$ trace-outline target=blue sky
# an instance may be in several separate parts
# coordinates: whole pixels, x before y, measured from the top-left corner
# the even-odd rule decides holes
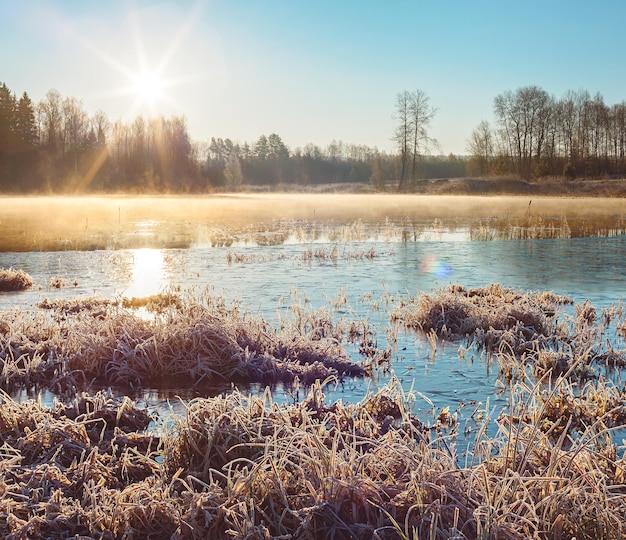
[[[626,99],[626,63],[623,56],[626,3],[621,0],[597,0],[593,2],[551,0],[518,2],[477,0],[422,1],[386,0],[210,0],[188,1],[110,0],[102,3],[73,0],[26,1],[0,0],[0,77],[18,96],[26,90],[34,101],[40,101],[50,89],[81,99],[87,113],[104,110],[111,120],[130,120],[138,114],[185,115],[192,138],[206,141],[213,136],[253,142],[262,134],[278,133],[292,149],[312,142],[324,147],[334,139],[392,150],[394,101],[398,91],[422,89],[438,110],[429,132],[440,142],[440,153],[464,153],[468,137],[481,120],[493,121],[493,98],[501,92],[537,84],[558,99],[569,89],[602,93],[608,106]],[[153,74],[164,86],[153,101],[142,101],[134,86],[134,77],[141,71]]]

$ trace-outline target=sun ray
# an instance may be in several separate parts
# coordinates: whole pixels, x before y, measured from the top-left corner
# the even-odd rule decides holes
[[[177,26],[172,36],[165,40],[165,48],[156,59],[149,58],[139,10],[132,10],[129,17],[130,31],[136,62],[136,68],[127,62],[122,62],[98,46],[67,22],[63,22],[65,29],[80,45],[123,76],[127,83],[119,87],[109,89],[105,94],[109,96],[126,96],[132,98],[125,116],[131,117],[145,109],[153,116],[159,113],[160,105],[166,105],[171,108],[180,109],[181,104],[175,98],[171,91],[176,87],[203,79],[202,74],[172,74],[176,68],[173,64],[177,54],[181,51],[186,37],[190,34],[204,6],[204,1],[198,0],[193,5],[182,22]]]
[[[165,68],[171,62],[174,55],[182,46],[184,39],[190,32],[196,20],[199,20],[201,11],[203,6],[202,2],[197,2],[189,13],[184,23],[179,28],[173,39],[170,40],[169,45],[157,65],[157,71],[162,72]]]

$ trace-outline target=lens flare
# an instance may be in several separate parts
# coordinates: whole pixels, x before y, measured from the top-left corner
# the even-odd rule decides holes
[[[452,268],[451,266],[434,255],[428,253],[424,258],[419,265],[419,269],[424,272],[429,273],[441,278],[447,277],[452,274]]]

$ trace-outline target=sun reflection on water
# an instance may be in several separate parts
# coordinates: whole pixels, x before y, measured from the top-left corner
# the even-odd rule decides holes
[[[131,282],[122,295],[127,298],[140,298],[158,294],[167,284],[165,276],[165,268],[163,252],[161,250],[144,248],[142,249],[132,250],[133,261],[132,278]]]

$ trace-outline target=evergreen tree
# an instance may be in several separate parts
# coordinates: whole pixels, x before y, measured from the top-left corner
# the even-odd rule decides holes
[[[272,133],[267,138],[268,153],[268,157],[276,159],[283,160],[288,159],[289,155],[289,151],[279,135]]]
[[[261,135],[257,141],[254,146],[254,152],[257,158],[262,159],[267,159],[269,155],[270,151],[268,139],[265,135]]]
[[[16,150],[16,145],[17,141],[16,134],[16,117],[15,113],[16,107],[16,101],[14,96],[4,82],[0,87],[0,154],[7,155],[13,154]]]
[[[0,87],[0,189],[12,189],[10,183],[13,175],[14,155],[17,149],[17,143],[15,129],[15,97],[4,82]]]
[[[17,104],[15,123],[16,132],[20,146],[20,150],[27,151],[35,149],[38,143],[38,134],[35,116],[35,109],[31,99],[25,91]]]

